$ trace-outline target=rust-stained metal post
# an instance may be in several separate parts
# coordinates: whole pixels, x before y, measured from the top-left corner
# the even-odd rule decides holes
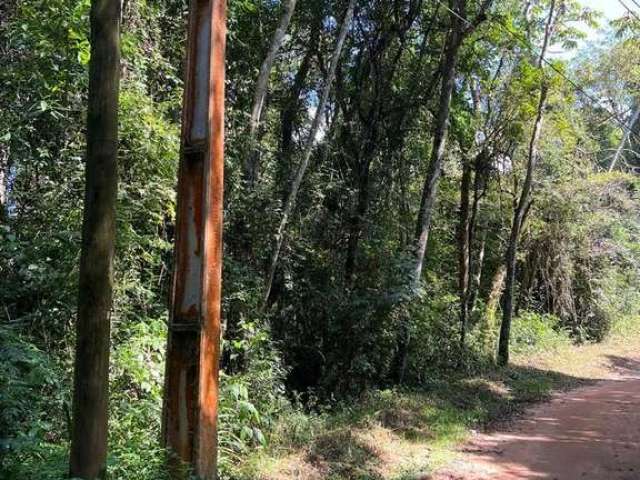
[[[178,201],[175,256],[167,353],[163,418],[163,442],[170,452],[170,470],[173,478],[183,478],[187,469],[201,479],[216,479],[217,439],[218,368],[220,349],[220,315],[221,293],[223,170],[224,160],[224,85],[226,18],[226,0],[191,0],[188,38],[178,190]]]

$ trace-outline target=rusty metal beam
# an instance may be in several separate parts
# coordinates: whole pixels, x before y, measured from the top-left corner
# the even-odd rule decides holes
[[[176,241],[165,379],[165,391],[163,411],[163,442],[170,452],[169,468],[173,478],[185,478],[189,471],[201,479],[212,480],[216,478],[217,440],[218,368],[220,350],[220,323],[222,244],[222,207],[224,152],[224,80],[226,21],[226,0],[191,0],[190,10],[179,172]]]

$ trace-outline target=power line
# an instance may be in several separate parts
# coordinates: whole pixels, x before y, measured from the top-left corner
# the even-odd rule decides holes
[[[592,106],[596,106],[601,103],[598,99],[586,91],[587,90],[568,76],[551,62],[545,58],[541,57],[542,61],[554,71],[558,75],[573,87],[575,90],[583,95],[592,102]],[[519,33],[512,30],[498,17],[487,18],[502,29],[526,47],[536,56],[540,56],[541,52],[534,47],[528,39]],[[610,119],[614,121],[622,130],[627,132],[637,140],[640,141],[640,137],[629,127],[614,113]],[[471,22],[450,8],[439,0],[435,0],[454,16],[469,26],[473,26]]]
[[[623,0],[618,0],[619,3],[632,15],[635,19],[640,21],[640,18],[637,13],[630,8],[625,4]],[[638,5],[638,3],[634,0],[632,0],[634,4]]]

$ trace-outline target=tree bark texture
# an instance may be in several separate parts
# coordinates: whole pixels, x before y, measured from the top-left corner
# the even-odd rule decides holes
[[[435,122],[430,160],[422,191],[420,208],[418,214],[414,243],[414,261],[412,270],[410,274],[410,286],[415,292],[420,284],[426,252],[430,229],[431,219],[437,195],[438,184],[441,174],[445,152],[449,123],[451,100],[455,85],[456,70],[459,51],[465,38],[472,33],[479,24],[485,20],[486,13],[492,4],[492,0],[483,1],[475,18],[471,21],[467,20],[467,0],[450,0],[449,5],[451,27],[447,36],[444,53],[439,69],[441,81],[439,98]],[[406,368],[409,349],[408,326],[403,322],[400,326],[396,364],[403,370],[396,375],[400,379],[404,378],[404,368]]]
[[[297,71],[287,99],[281,114],[280,151],[281,162],[279,162],[278,179],[278,185],[281,187],[284,200],[286,201],[287,182],[291,175],[291,160],[294,150],[294,130],[299,114],[301,107],[301,101],[300,97],[307,80],[312,64],[313,59],[317,51],[319,39],[319,31],[320,25],[313,25],[309,45]]]
[[[447,46],[441,66],[441,86],[437,113],[435,123],[430,161],[423,187],[415,237],[415,261],[412,276],[413,286],[418,287],[421,278],[430,229],[431,218],[437,194],[438,184],[441,175],[442,165],[445,153],[447,135],[449,126],[450,104],[455,82],[455,76],[458,53],[462,42],[462,33],[458,18],[453,18],[454,26],[447,37]]]
[[[492,279],[490,288],[480,329],[480,343],[484,346],[484,350],[491,355],[492,360],[495,360],[497,325],[496,318],[496,314],[504,287],[504,283],[506,274],[506,267],[502,262],[498,267]]]
[[[513,313],[513,300],[516,277],[516,269],[518,244],[522,225],[529,207],[534,174],[538,159],[538,144],[543,121],[544,111],[548,94],[548,86],[544,78],[541,86],[535,121],[528,149],[526,174],[519,200],[515,209],[510,236],[505,257],[506,271],[505,290],[503,298],[503,316],[500,331],[498,350],[498,363],[503,366],[509,363],[509,347],[510,335]],[[542,48],[537,61],[537,67],[542,68],[547,48],[549,44],[556,18],[555,13],[555,0],[552,0],[546,25]]]
[[[258,177],[259,159],[260,154],[259,149],[258,132],[260,124],[263,108],[267,94],[270,73],[278,52],[282,46],[289,24],[294,12],[296,4],[296,0],[286,0],[283,4],[283,10],[278,27],[275,31],[271,41],[270,47],[261,65],[254,93],[250,122],[249,143],[249,154],[245,160],[244,175],[245,181],[252,187]]]
[[[120,62],[120,2],[116,0],[93,0],[91,6],[91,52],[88,101],[86,179],[80,265],[76,348],[74,370],[73,418],[70,456],[70,476],[85,479],[105,478],[106,473],[109,356],[110,338],[110,316],[112,301],[117,181],[118,125],[118,105]]]
[[[470,258],[470,265],[468,274],[469,280],[467,299],[468,311],[473,311],[481,284],[485,252],[486,240],[488,229],[486,221],[479,218],[481,211],[482,200],[485,194],[485,188],[487,171],[488,165],[491,160],[486,150],[482,150],[475,159],[473,189],[473,197],[470,216],[469,238]]]
[[[280,255],[288,222],[296,204],[297,196],[313,152],[317,133],[318,133],[338,64],[349,29],[355,8],[355,0],[350,0],[335,45],[321,98],[318,104],[305,145],[302,159],[292,183],[285,205],[276,235],[275,244],[268,271],[265,289],[263,297],[263,308],[267,305]]]
[[[415,259],[413,269],[411,273],[412,287],[417,288],[421,279],[430,230],[430,224],[434,206],[437,196],[438,184],[441,174],[447,140],[451,100],[454,88],[458,54],[463,42],[486,18],[486,13],[492,4],[492,0],[483,1],[475,18],[471,21],[467,20],[467,0],[451,0],[449,10],[451,12],[450,19],[452,25],[446,40],[446,48],[440,68],[441,76],[441,86],[433,136],[433,140],[430,160],[423,187],[415,234]]]
[[[547,88],[543,85],[540,95],[539,104],[529,147],[527,166],[527,172],[518,203],[515,210],[505,258],[506,270],[505,290],[503,298],[503,317],[500,330],[498,361],[501,366],[509,363],[509,348],[510,332],[513,314],[513,300],[516,275],[517,251],[521,229],[528,206],[532,188],[534,171],[537,164],[538,156],[537,146],[542,126],[544,106],[547,98]]]
[[[635,126],[637,121],[640,119],[640,107],[637,107],[633,112],[630,120],[628,130],[627,128],[623,134],[623,137],[613,157],[608,170],[610,173],[614,170],[618,162],[623,155],[626,144],[629,142]]]
[[[465,346],[467,329],[469,305],[470,265],[471,220],[470,197],[472,174],[472,169],[469,159],[463,159],[463,169],[461,181],[461,193],[459,217],[458,232],[458,280],[460,312],[460,342],[462,349]]]

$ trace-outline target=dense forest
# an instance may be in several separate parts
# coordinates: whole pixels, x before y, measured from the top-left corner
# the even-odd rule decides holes
[[[219,416],[219,478],[316,478],[311,475],[269,476],[255,459],[301,448],[322,433],[318,419],[339,415],[366,401],[428,389],[435,384],[456,394],[453,379],[505,370],[519,352],[602,342],[633,330],[640,307],[640,7],[611,22],[577,0],[229,0],[227,15],[223,281]],[[0,477],[8,479],[57,479],[67,474],[72,422],[73,372],[82,234],[91,38],[89,0],[3,0],[0,7]],[[184,0],[122,0],[120,14],[119,129],[113,296],[110,312],[109,479],[166,479],[160,436],[168,317],[176,226],[176,196],[189,3]],[[331,471],[325,478],[382,478],[343,468]]]

